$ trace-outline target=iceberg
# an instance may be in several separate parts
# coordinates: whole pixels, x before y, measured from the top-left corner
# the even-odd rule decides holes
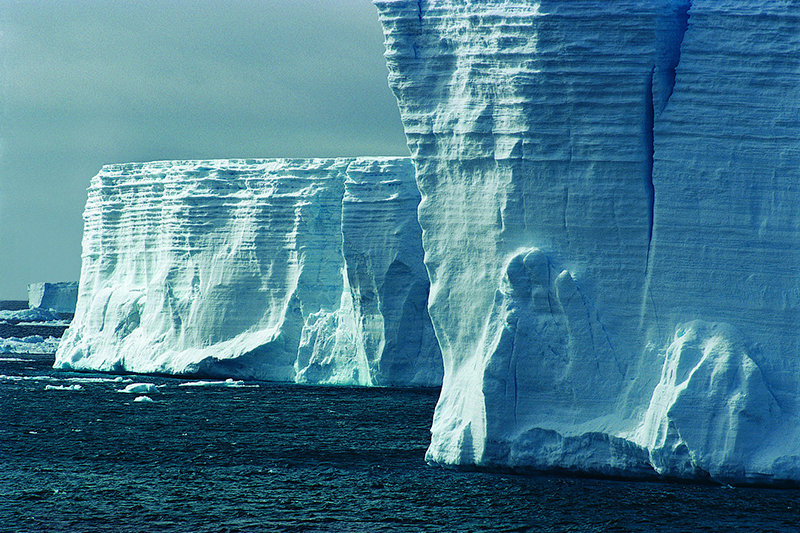
[[[190,375],[258,380],[379,386],[436,386],[441,383],[442,361],[427,309],[429,284],[423,260],[421,230],[415,215],[420,196],[416,187],[413,163],[407,158],[358,158],[177,161],[107,165],[92,179],[85,214],[81,278],[75,315],[56,355],[55,368],[65,369]]]
[[[27,288],[29,300],[29,308],[51,309],[60,313],[74,313],[77,300],[78,286],[78,282],[59,282],[55,283],[43,282],[29,284]]]
[[[623,0],[612,2],[545,0],[438,1],[374,0],[384,29],[389,82],[397,98],[422,197],[418,212],[430,281],[429,312],[444,358],[444,379],[426,459],[431,463],[519,469],[552,469],[630,477],[673,477],[735,483],[800,482],[800,286],[796,265],[800,264],[800,47],[800,4],[757,0]]]

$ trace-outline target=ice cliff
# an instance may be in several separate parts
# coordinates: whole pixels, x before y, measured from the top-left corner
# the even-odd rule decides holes
[[[800,481],[800,210],[800,2],[754,0],[483,0],[375,0],[384,30],[390,84],[397,97],[422,196],[419,215],[431,284],[429,311],[444,357],[444,381],[427,457],[430,462],[528,469],[561,469],[632,477],[667,476],[735,482]]]
[[[58,349],[55,367],[69,369],[203,375],[298,382],[373,385],[439,385],[443,366],[427,311],[428,281],[423,262],[421,231],[415,215],[420,196],[414,181],[414,168],[409,158],[341,158],[192,161],[177,161],[105,166],[92,180],[85,212],[81,279],[75,318]]]

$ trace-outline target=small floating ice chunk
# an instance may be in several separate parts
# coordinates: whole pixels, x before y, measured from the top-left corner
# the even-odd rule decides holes
[[[137,396],[134,400],[134,402],[147,403],[156,403],[153,399],[148,396],[144,395],[140,396]]]
[[[180,383],[179,386],[186,387],[254,387],[257,385],[245,385],[244,381],[240,380],[234,380],[229,378],[224,381],[196,381]]]
[[[74,377],[70,378],[67,378],[67,381],[78,383],[114,383],[118,381],[116,379],[100,377]]]
[[[58,385],[46,385],[44,390],[52,390],[73,391],[77,391],[82,390],[82,386],[78,384],[74,384],[72,385],[68,385],[64,386]]]
[[[159,392],[157,386],[151,383],[131,383],[124,388],[121,392],[126,393],[147,394]]]

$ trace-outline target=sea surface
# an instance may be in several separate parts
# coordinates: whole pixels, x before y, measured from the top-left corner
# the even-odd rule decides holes
[[[438,390],[426,390],[299,386],[252,382],[184,385],[194,380],[163,377],[65,373],[52,370],[52,356],[0,355],[0,532],[520,532],[605,531],[680,532],[709,531],[800,532],[800,491],[615,481],[549,476],[527,476],[446,469],[425,465],[424,456]],[[135,401],[141,394],[120,392],[135,382],[156,384],[158,391],[146,394],[153,402]]]

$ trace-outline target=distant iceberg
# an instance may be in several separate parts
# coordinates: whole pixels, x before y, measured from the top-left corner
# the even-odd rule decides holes
[[[442,360],[427,311],[428,282],[416,213],[420,197],[409,158],[339,158],[335,159],[289,159],[178,161],[108,165],[92,179],[85,213],[82,274],[75,317],[57,353],[55,368],[67,369],[201,375],[229,378],[377,386],[435,386],[441,384]]]
[[[64,313],[74,313],[77,301],[78,286],[78,282],[58,282],[54,283],[46,282],[28,284],[29,307],[34,308],[51,309],[57,312]]]
[[[800,52],[800,3],[743,0],[501,1],[375,0],[384,29],[390,84],[397,98],[422,195],[419,214],[431,286],[429,310],[444,357],[445,373],[427,457],[430,462],[522,469],[556,469],[635,477],[660,476],[739,482],[800,481]]]

